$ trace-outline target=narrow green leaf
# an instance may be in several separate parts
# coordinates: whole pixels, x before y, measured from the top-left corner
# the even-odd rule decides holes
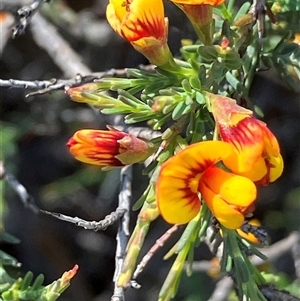
[[[28,271],[22,281],[22,283],[20,289],[21,290],[26,290],[30,285],[32,281],[33,277],[33,274],[30,270],[29,273]]]
[[[148,120],[153,118],[153,115],[151,111],[149,115],[149,111],[141,111],[137,113],[132,113],[130,114],[125,117],[125,123],[127,124],[131,124]]]
[[[178,103],[174,109],[172,113],[172,118],[173,120],[177,120],[184,115],[191,111],[192,107],[192,104],[188,105],[183,101],[179,103]]]
[[[40,288],[41,288],[41,287],[43,283],[45,278],[43,274],[39,274],[36,278],[32,286],[32,290],[36,290]]]

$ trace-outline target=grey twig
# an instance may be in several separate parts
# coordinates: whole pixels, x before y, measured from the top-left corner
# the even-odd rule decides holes
[[[92,74],[87,76],[82,76],[78,74],[72,79],[63,80],[63,79],[38,80],[29,81],[21,80],[17,80],[13,79],[5,80],[0,79],[0,87],[16,88],[27,89],[37,90],[27,94],[26,97],[35,95],[39,94],[39,95],[58,90],[64,90],[68,87],[73,87],[81,85],[87,83],[92,82],[94,79],[103,77],[103,75],[109,74],[113,71],[107,71],[109,72],[104,72]]]
[[[230,277],[226,276],[225,276],[217,283],[213,293],[209,299],[208,301],[223,301],[228,300],[228,296],[230,293],[232,289],[234,283],[232,279]]]
[[[81,74],[84,76],[91,74],[92,72],[82,61],[82,59],[71,47],[65,40],[57,31],[56,27],[54,26],[38,13],[36,13],[35,17],[31,21],[31,27],[30,27],[33,37],[35,41],[40,47],[46,51],[56,64],[64,73],[67,78],[73,78],[77,74]]]
[[[121,171],[121,190],[119,194],[119,207],[125,210],[124,214],[120,221],[119,227],[116,239],[117,241],[117,245],[115,259],[115,271],[113,280],[114,282],[114,290],[112,298],[111,296],[111,301],[125,301],[124,293],[124,289],[122,287],[118,287],[117,281],[121,272],[122,267],[124,260],[126,252],[126,247],[128,242],[129,236],[129,221],[130,203],[132,195],[131,187],[132,175],[132,166],[124,166]]]
[[[298,232],[292,232],[289,236],[277,242],[270,246],[265,248],[261,251],[268,259],[268,261],[274,261],[287,252],[289,252],[295,244],[296,245],[300,240],[300,233]],[[265,262],[264,260],[257,256],[253,256],[250,261],[255,265],[259,265]]]
[[[300,231],[298,234],[298,238],[292,247],[292,253],[294,261],[295,271],[295,273],[298,279],[300,279]]]
[[[6,80],[4,79],[0,79],[0,87],[9,88],[14,88],[35,90],[37,91],[29,92],[26,97],[37,95],[45,94],[51,92],[59,90],[65,90],[74,87],[93,82],[95,79],[99,79],[110,76],[112,77],[117,76],[124,76],[127,72],[123,69],[111,69],[107,71],[92,73],[83,77],[81,74],[76,74],[75,78],[67,79],[57,79],[55,78],[47,80],[24,80],[10,79]]]
[[[17,193],[25,207],[30,209],[31,210],[35,213],[39,213],[39,209],[35,203],[33,197],[29,194],[28,193],[25,187],[17,180],[15,176],[6,169],[2,161],[0,161],[0,180],[4,179],[16,193]]]
[[[300,299],[294,296],[293,296],[288,292],[283,290],[279,290],[274,287],[276,286],[269,284],[271,285],[265,285],[260,287],[260,289],[262,293],[266,298],[267,300],[280,301],[300,301]]]
[[[13,27],[12,32],[13,30],[12,37],[14,38],[18,37],[23,34],[24,34],[26,28],[29,24],[33,16],[37,11],[40,5],[45,2],[49,2],[51,0],[34,0],[32,4],[27,6],[24,6],[17,11],[17,17],[18,21],[16,25]]]
[[[102,220],[97,222],[95,221],[87,221],[77,217],[72,217],[59,213],[51,212],[43,210],[40,210],[41,212],[52,216],[56,218],[76,225],[85,229],[97,231],[104,230],[109,226],[113,224],[124,215],[125,211],[123,208],[118,208],[113,212],[112,212],[108,215]]]

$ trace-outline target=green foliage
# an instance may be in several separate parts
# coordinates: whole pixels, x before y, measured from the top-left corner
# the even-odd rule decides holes
[[[23,277],[19,277],[21,264],[12,256],[0,250],[0,301],[21,301],[25,300],[36,301],[55,301],[70,284],[70,280],[76,273],[78,267],[76,266],[70,271],[65,273],[61,278],[48,285],[44,286],[44,275],[40,274],[36,278],[30,270]],[[4,231],[0,231],[0,241],[14,244],[19,243],[19,239]]]

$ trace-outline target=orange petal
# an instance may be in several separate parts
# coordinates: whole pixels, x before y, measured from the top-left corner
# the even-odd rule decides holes
[[[158,178],[156,186],[156,195],[159,209],[162,216],[169,223],[180,224],[189,222],[192,218],[196,216],[200,208],[200,201],[197,192],[199,180],[203,172],[215,163],[220,161],[227,156],[233,151],[233,147],[227,143],[219,141],[205,141],[188,146],[182,151],[168,160],[162,166]]]
[[[125,165],[121,162],[116,157],[120,152],[124,151],[117,141],[129,134],[123,132],[117,131],[109,131],[88,129],[84,129],[76,132],[67,144],[72,155],[78,160],[85,163],[102,166],[120,166]]]
[[[107,20],[115,31],[124,38],[131,42],[147,37],[154,37],[158,39],[165,39],[165,30],[164,9],[162,0],[154,0],[150,1],[146,0],[135,0],[131,1],[117,0],[110,0],[106,10]]]

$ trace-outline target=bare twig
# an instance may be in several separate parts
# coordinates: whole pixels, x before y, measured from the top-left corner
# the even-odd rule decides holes
[[[0,10],[2,11],[16,13],[18,9],[23,6],[27,6],[31,4],[32,2],[32,0],[1,0],[0,5]]]
[[[264,250],[260,250],[268,259],[268,261],[274,261],[287,252],[289,252],[295,244],[296,245],[300,240],[300,233],[298,232],[292,232],[289,236],[277,242],[270,246],[263,249]],[[251,258],[251,262],[255,265],[259,265],[265,262],[265,261],[260,258],[261,257],[254,256]]]
[[[232,289],[234,283],[232,279],[230,277],[226,276],[225,275],[216,285],[216,287],[213,293],[209,299],[208,301],[223,301],[228,300],[228,296],[230,293]]]
[[[261,287],[260,288],[260,289],[262,293],[266,298],[267,300],[280,301],[300,301],[300,299],[296,297],[291,295],[289,292],[281,290],[276,289],[274,285],[265,285]]]
[[[64,73],[67,78],[73,78],[77,74],[81,74],[84,76],[91,74],[92,72],[82,61],[82,59],[60,35],[55,27],[38,13],[36,13],[35,18],[32,19],[31,24],[31,30],[33,37],[35,41],[40,47],[46,51],[56,64]]]
[[[108,215],[102,220],[97,222],[95,221],[87,221],[77,217],[72,217],[59,213],[51,212],[43,210],[40,210],[41,212],[52,216],[56,218],[76,225],[85,229],[97,231],[104,230],[109,226],[113,224],[124,215],[125,210],[121,208],[117,208],[114,212],[112,212]]]
[[[107,1],[96,1],[94,5],[89,8],[91,9],[85,9],[78,12],[73,10],[68,4],[67,0],[55,0],[48,5],[43,7],[43,15],[55,25],[60,28],[65,32],[66,31],[75,38],[89,44],[99,46],[101,47],[109,45],[119,46],[122,42],[117,36],[110,26],[106,19],[104,17]]]
[[[298,233],[298,239],[292,247],[292,253],[294,261],[295,271],[297,278],[300,279],[300,233]]]
[[[17,180],[15,176],[6,169],[2,161],[0,161],[0,180],[4,179],[16,193],[17,193],[25,207],[31,210],[35,213],[39,213],[39,209],[35,203],[33,197],[29,194],[28,193],[25,187]]]
[[[165,242],[169,239],[172,234],[176,232],[179,226],[176,224],[173,226],[164,233],[160,238],[156,240],[156,242],[150,249],[147,253],[142,259],[140,263],[138,265],[133,275],[133,276],[134,281],[143,270],[157,250],[160,248],[164,246]]]
[[[9,80],[0,79],[0,87],[13,88],[25,89],[38,90],[29,93],[25,96],[27,97],[39,94],[39,95],[48,93],[54,91],[61,90],[65,90],[68,88],[79,86],[88,83],[92,82],[96,79],[100,79],[104,77],[122,76],[126,75],[126,69],[111,69],[107,71],[92,73],[88,75],[84,76],[77,74],[74,78],[68,79],[55,79],[55,78],[48,80],[27,80],[7,79]]]
[[[132,172],[132,166],[124,166],[121,171],[121,190],[119,194],[119,207],[125,210],[125,212],[120,222],[118,231],[116,239],[117,241],[117,245],[115,259],[115,271],[113,280],[115,284],[114,287],[114,292],[112,298],[111,296],[111,301],[125,301],[124,292],[124,288],[118,287],[117,282],[119,275],[120,275],[126,252],[126,247],[128,242],[129,234],[129,221],[130,203],[132,194],[131,190]]]
[[[13,32],[11,37],[16,38],[25,33],[26,28],[29,24],[33,16],[37,11],[41,4],[45,2],[49,2],[51,0],[34,0],[32,4],[21,8],[17,11],[17,17],[18,21],[16,25],[15,25],[12,30]]]
[[[260,41],[261,44],[264,36],[265,30],[264,25],[265,27],[265,17],[267,14],[273,24],[277,23],[277,20],[274,14],[268,5],[266,0],[254,0],[249,12],[249,13],[253,14],[253,16],[257,23],[259,41]]]

